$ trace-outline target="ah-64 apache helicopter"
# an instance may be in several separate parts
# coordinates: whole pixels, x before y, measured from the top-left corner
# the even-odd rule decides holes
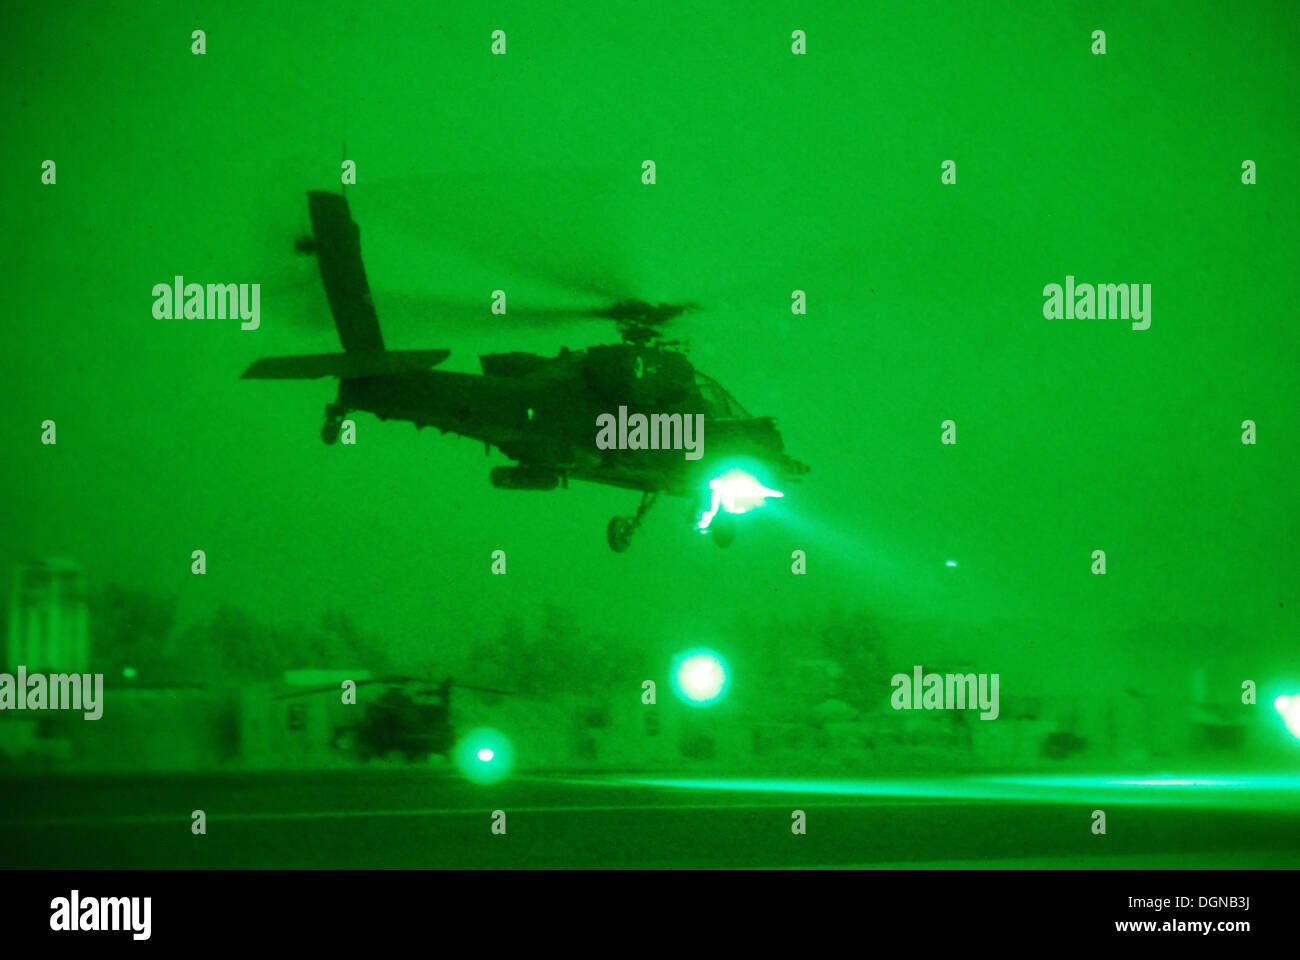
[[[573,317],[603,317],[617,322],[622,342],[546,356],[520,352],[481,355],[482,375],[433,370],[451,354],[449,350],[386,350],[361,258],[359,232],[343,195],[314,191],[307,194],[313,236],[298,240],[299,252],[315,254],[343,353],[260,358],[244,372],[243,378],[310,379],[331,375],[340,379],[336,400],[326,406],[322,440],[335,444],[345,415],[356,410],[470,437],[500,449],[515,465],[493,467],[488,478],[496,488],[549,491],[576,479],[642,491],[636,515],[612,518],[606,527],[609,547],[621,553],[660,493],[691,499],[691,522],[724,547],[735,538],[735,516],[783,494],[778,488],[809,469],[783,452],[783,441],[771,418],[750,416],[717,382],[695,369],[677,342],[664,340],[660,329],[687,307],[625,299],[603,308],[574,310]],[[691,444],[691,426],[699,427],[694,459],[675,440]],[[615,417],[619,426],[617,443],[612,442]]]
[[[377,684],[383,691],[374,696],[363,696],[368,705],[360,720],[334,729],[330,741],[332,747],[353,754],[363,761],[397,752],[411,762],[436,754],[450,759],[456,742],[456,728],[451,711],[452,689],[457,687],[489,694],[513,695],[512,692],[461,683],[449,677],[437,681],[403,676],[388,676],[381,678],[360,680],[355,683],[355,689]],[[289,700],[325,694],[337,699],[340,687],[337,683],[279,694],[276,700]]]

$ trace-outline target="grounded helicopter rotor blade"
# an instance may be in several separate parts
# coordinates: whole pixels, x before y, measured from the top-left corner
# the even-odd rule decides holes
[[[513,691],[507,691],[467,684],[449,677],[438,679],[426,677],[416,677],[404,675],[389,675],[369,682],[379,682],[391,685],[417,685],[434,688],[438,687],[445,683],[451,686],[465,688],[483,692],[507,695],[518,695]]]
[[[488,693],[514,696],[519,694],[515,691],[508,691],[462,683],[458,682],[453,682],[453,686]]]
[[[338,684],[326,685],[291,691],[275,695],[273,699],[279,700],[296,698],[324,693],[338,693],[340,688]],[[379,679],[367,679],[354,682],[356,687],[385,682]]]

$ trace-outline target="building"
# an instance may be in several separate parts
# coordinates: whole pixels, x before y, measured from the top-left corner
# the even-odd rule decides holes
[[[6,665],[11,669],[24,665],[29,672],[69,673],[86,671],[89,657],[88,615],[85,579],[80,567],[71,561],[60,559],[46,559],[21,563],[14,570],[9,608]]]

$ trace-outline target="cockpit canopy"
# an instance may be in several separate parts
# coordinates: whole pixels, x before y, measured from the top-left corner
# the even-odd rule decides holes
[[[706,406],[707,415],[715,419],[750,419],[751,415],[714,379],[696,370],[694,374],[696,386],[700,393]]]

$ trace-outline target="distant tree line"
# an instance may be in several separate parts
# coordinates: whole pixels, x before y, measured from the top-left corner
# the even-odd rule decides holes
[[[310,668],[329,669],[354,668],[380,674],[394,671],[391,653],[380,640],[358,629],[349,615],[339,610],[327,611],[315,625],[273,625],[262,622],[240,606],[225,603],[204,618],[179,629],[176,624],[177,599],[111,583],[91,591],[87,599],[91,645],[91,661],[94,671],[116,676],[132,676],[141,684],[197,683],[207,685],[279,678],[285,670]]]

